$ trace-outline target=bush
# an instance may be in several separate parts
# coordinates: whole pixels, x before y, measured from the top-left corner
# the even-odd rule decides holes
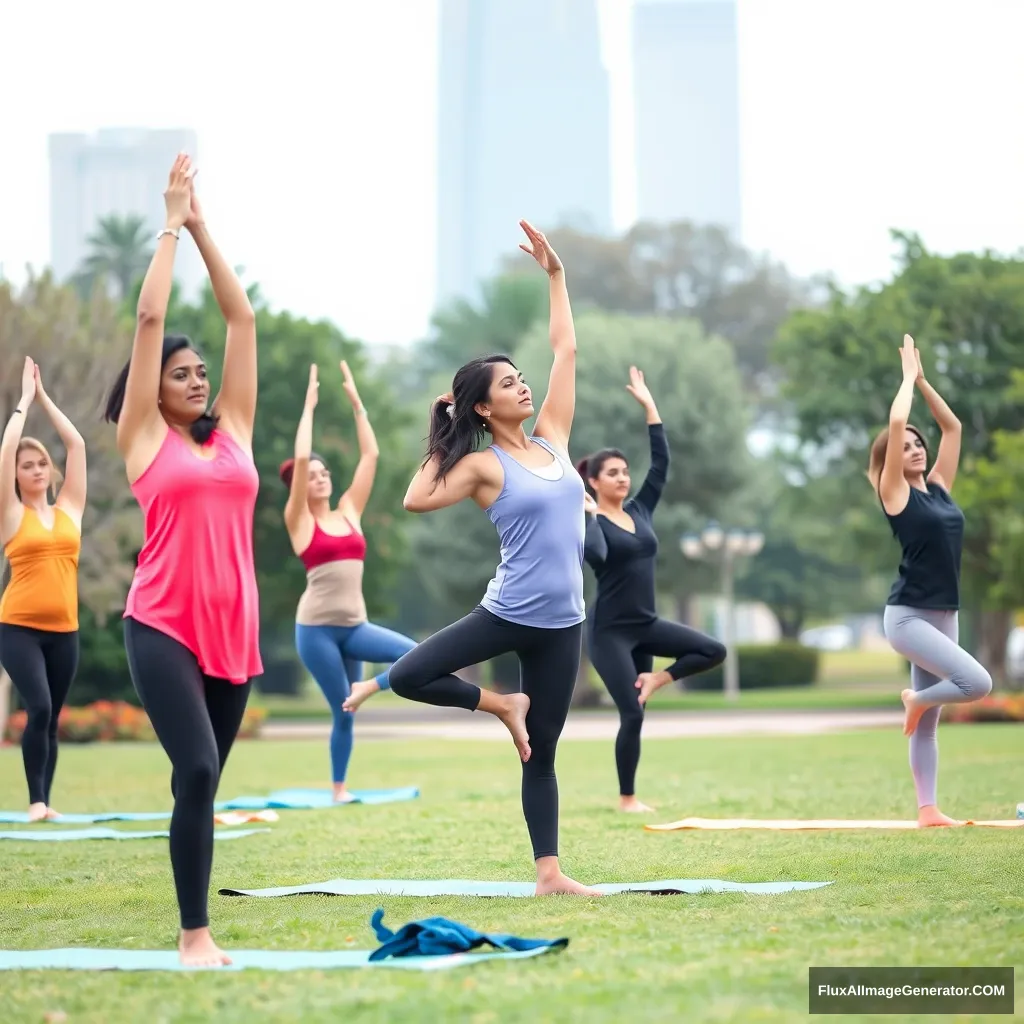
[[[111,741],[118,742],[153,742],[156,738],[147,714],[141,709],[122,701],[112,702],[100,701],[85,707],[66,707],[61,710],[58,722],[58,739],[63,742],[82,743]],[[248,707],[238,733],[238,739],[257,738],[267,714],[264,708]],[[24,732],[27,717],[25,711],[17,711],[9,716],[4,738],[11,743],[19,743]]]
[[[1024,722],[1024,695],[991,695],[980,700],[968,703],[946,705],[943,710],[942,721],[950,723]]]
[[[819,668],[820,654],[818,650],[792,641],[784,641],[777,644],[765,645],[739,645],[736,650],[739,664],[740,690],[749,690],[759,688],[800,686],[811,685],[817,681]],[[724,685],[724,666],[719,666],[714,669],[682,680],[681,687],[693,691],[707,691],[722,690]]]
[[[79,664],[71,692],[73,698],[80,706],[99,701],[113,701],[139,706],[139,700],[130,677],[124,643],[123,621],[119,615],[112,616],[101,626],[90,611],[82,606],[79,617],[79,633],[80,653]]]

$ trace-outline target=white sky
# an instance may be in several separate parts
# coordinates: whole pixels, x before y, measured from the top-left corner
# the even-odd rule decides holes
[[[166,6],[111,0],[38,2],[10,0],[3,5],[0,92],[4,105],[0,142],[0,257],[6,276],[20,283],[26,262],[41,267],[49,257],[47,134],[106,126],[193,127],[199,134],[199,183],[208,219],[229,259],[244,265],[276,308],[336,321],[346,333],[374,343],[404,343],[425,334],[434,292],[437,0],[300,0],[271,4],[178,0]],[[890,226],[916,230],[937,250],[992,248],[1009,254],[1024,245],[1024,60],[1024,0],[739,0],[744,243],[782,259],[797,273],[832,270],[845,284],[884,278],[891,270]],[[628,37],[629,0],[602,0],[613,93],[612,118],[616,220],[626,228],[633,212]],[[544,74],[523,54],[523,75]]]

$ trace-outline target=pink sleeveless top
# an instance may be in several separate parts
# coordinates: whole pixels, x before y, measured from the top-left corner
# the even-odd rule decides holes
[[[154,460],[131,488],[144,514],[145,538],[123,614],[176,639],[195,655],[204,674],[241,684],[263,672],[259,643],[259,600],[253,556],[253,517],[260,479],[253,462],[228,433],[216,429],[207,447],[217,452],[211,460],[199,458],[178,433],[170,428]]]

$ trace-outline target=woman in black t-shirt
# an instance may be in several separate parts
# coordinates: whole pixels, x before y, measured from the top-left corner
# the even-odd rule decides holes
[[[877,493],[893,533],[902,546],[901,564],[884,612],[884,632],[893,648],[912,663],[911,687],[902,691],[905,714],[904,734],[910,736],[910,763],[917,793],[920,826],[953,825],[959,823],[938,811],[936,799],[938,750],[936,732],[943,704],[975,701],[989,694],[993,682],[987,670],[958,645],[959,582],[964,516],[950,495],[958,468],[961,442],[961,423],[924,377],[920,356],[908,334],[901,350],[904,379],[890,410],[889,426],[877,436],[871,448],[868,476]],[[927,471],[928,452],[922,432],[908,423],[915,385],[920,389],[942,432],[935,464]]]
[[[598,593],[588,618],[589,656],[620,712],[620,726],[615,745],[621,811],[639,812],[652,810],[636,798],[634,782],[640,754],[640,739],[645,703],[657,689],[675,680],[711,669],[725,660],[725,648],[717,641],[689,627],[658,618],[655,608],[655,560],[659,545],[651,520],[667,478],[669,451],[661,418],[641,372],[631,366],[628,391],[645,408],[651,449],[651,467],[637,496],[628,500],[630,481],[628,462],[618,449],[602,449],[576,465],[587,487],[586,507],[588,514],[584,556],[595,572]],[[653,673],[653,656],[675,658],[666,669]]]

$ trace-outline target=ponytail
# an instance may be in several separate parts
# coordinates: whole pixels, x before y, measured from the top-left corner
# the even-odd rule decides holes
[[[596,495],[589,481],[590,479],[589,464],[591,457],[589,456],[579,460],[576,464],[576,469],[582,480],[587,493],[592,497],[596,498]]]

